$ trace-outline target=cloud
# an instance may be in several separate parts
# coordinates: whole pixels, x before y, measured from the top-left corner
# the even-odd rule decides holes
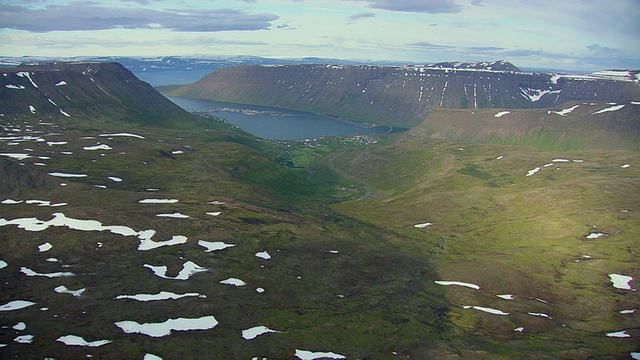
[[[361,13],[354,14],[348,17],[347,20],[351,21],[349,22],[354,22],[360,20],[360,19],[371,18],[375,17],[376,15],[372,13],[366,12],[359,12]]]
[[[590,53],[601,55],[606,55],[617,52],[618,50],[613,48],[602,46],[598,44],[592,44],[585,47],[589,50]]]
[[[431,14],[444,13],[458,13],[461,11],[461,7],[452,0],[366,0],[371,8],[393,11],[406,12],[433,13]]]
[[[157,10],[146,8],[127,8],[99,6],[94,3],[77,1],[64,5],[48,5],[44,8],[34,9],[19,5],[0,4],[0,28],[7,28],[23,30],[33,32],[101,30],[121,28],[130,29],[144,29],[160,28],[186,32],[211,32],[237,30],[260,30],[267,29],[271,26],[271,22],[280,18],[276,15],[264,13],[252,14],[237,10],[227,9],[205,10]]]
[[[407,45],[414,48],[417,48],[423,50],[448,50],[455,49],[455,47],[446,45],[435,44],[428,42],[418,42],[416,43],[412,43]]]

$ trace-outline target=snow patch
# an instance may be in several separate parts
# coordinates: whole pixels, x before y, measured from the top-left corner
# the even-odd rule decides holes
[[[105,144],[100,144],[93,146],[83,147],[83,149],[88,151],[103,150],[109,150],[113,149],[109,146]]]
[[[607,276],[609,276],[615,288],[627,290],[633,290],[629,284],[629,282],[633,280],[633,277],[625,275],[615,274],[610,274]]]
[[[550,111],[550,113],[554,113],[559,115],[561,116],[565,116],[569,114],[579,107],[581,105],[575,105],[575,106],[559,111]]]
[[[220,281],[221,284],[231,285],[239,287],[244,286],[247,284],[243,281],[239,279],[235,278],[228,278],[228,279]]]
[[[621,105],[617,105],[594,112],[592,115],[601,114],[601,113],[617,111],[625,107],[627,105],[623,104]]]
[[[278,331],[270,329],[264,326],[257,326],[252,328],[248,329],[242,331],[242,337],[246,340],[250,340],[254,339],[258,336],[268,333],[277,333]]]
[[[52,173],[47,173],[51,176],[69,178],[81,178],[89,176],[86,174],[74,174],[70,173],[54,172],[50,172]]]
[[[64,286],[59,286],[54,289],[54,290],[56,293],[65,294],[69,294],[74,296],[77,297],[81,296],[82,294],[86,289],[84,288],[77,290],[70,290]]]
[[[172,292],[162,291],[157,294],[147,294],[125,295],[119,295],[114,299],[129,299],[142,302],[153,301],[171,300],[175,300],[188,297],[193,297],[206,298],[206,296],[198,293],[191,293],[177,294]]]
[[[212,252],[214,251],[226,249],[226,248],[235,246],[235,244],[229,244],[222,242],[211,242],[200,240],[198,244],[206,249],[205,252]]]
[[[199,318],[183,318],[169,319],[161,323],[145,323],[141,324],[134,321],[125,321],[117,322],[114,324],[126,333],[138,333],[152,337],[161,337],[170,335],[172,331],[206,330],[213,329],[218,323],[214,316],[206,316]]]
[[[184,219],[189,218],[189,216],[176,212],[176,213],[158,214],[155,216],[160,217],[173,218]]]
[[[510,314],[499,310],[485,307],[475,306],[463,306],[463,308],[468,309],[473,309],[484,312],[496,315],[506,316]]]
[[[45,252],[49,250],[53,247],[49,242],[46,242],[46,243],[39,245],[38,248],[39,252]]]
[[[503,116],[512,113],[509,111],[504,111],[500,112],[494,115],[497,118],[499,118]]]
[[[479,290],[480,288],[478,285],[464,282],[450,281],[435,281],[436,284],[447,286],[455,285],[456,286],[461,286]]]
[[[3,305],[0,305],[0,311],[10,311],[22,309],[37,304],[35,303],[30,301],[20,300],[15,300],[7,303]]]
[[[413,226],[416,228],[425,228],[429,226],[434,225],[432,223],[428,222],[424,223],[416,224]]]
[[[112,340],[100,340],[91,342],[87,342],[84,338],[74,335],[67,335],[59,337],[56,341],[61,342],[68,346],[74,346],[93,347],[97,347],[108,344],[112,342]]]
[[[346,359],[346,356],[331,352],[315,352],[304,350],[295,349],[295,355],[298,359],[303,360],[311,360],[328,358],[331,359]]]
[[[168,270],[167,266],[155,266],[147,264],[144,264],[143,267],[148,268],[157,276],[161,278],[167,279],[178,280],[188,280],[191,276],[201,272],[209,271],[209,269],[202,267],[191,261],[188,261],[183,264],[182,270],[174,277],[170,277],[166,275]]]
[[[264,251],[263,252],[259,252],[255,254],[256,257],[261,258],[267,260],[271,259],[271,256],[267,253],[269,252]]]
[[[608,337],[621,338],[628,338],[632,336],[625,331],[627,330],[621,330],[623,331],[612,332],[606,333],[607,338]]]
[[[180,200],[176,199],[142,199],[144,200],[139,200],[139,203],[148,204],[171,204],[176,203]]]
[[[97,136],[104,137],[132,137],[141,139],[145,139],[145,137],[140,135],[129,133],[124,132],[122,133],[116,133],[104,134],[100,134]]]

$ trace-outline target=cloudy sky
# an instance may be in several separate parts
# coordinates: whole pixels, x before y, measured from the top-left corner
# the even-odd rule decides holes
[[[430,63],[444,61],[475,61],[506,59],[521,67],[539,67],[552,69],[591,70],[614,68],[640,68],[640,0],[201,0],[0,0],[0,56],[158,56],[169,55],[190,56],[249,55],[283,58],[316,57],[368,61],[398,61],[414,63]]]

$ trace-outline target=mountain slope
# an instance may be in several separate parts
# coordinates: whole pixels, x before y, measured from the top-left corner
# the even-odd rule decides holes
[[[327,205],[345,197],[342,190],[351,184],[330,173],[322,174],[320,183],[306,171],[293,171],[280,166],[273,158],[283,145],[259,140],[222,122],[194,118],[186,112],[139,119],[128,115],[126,104],[135,104],[144,115],[154,111],[144,108],[164,105],[142,102],[133,79],[117,79],[91,64],[73,65],[93,72],[28,70],[30,80],[6,71],[12,103],[2,97],[0,124],[0,152],[3,183],[0,204],[0,316],[5,327],[0,334],[0,358],[62,358],[141,359],[151,353],[167,359],[201,359],[205,358],[246,359],[258,356],[279,359],[293,358],[298,350],[331,351],[356,359],[399,350],[404,353],[450,351],[442,341],[448,322],[436,315],[448,306],[439,299],[437,291],[417,297],[411,289],[413,267],[422,260],[409,250],[415,246],[400,234],[358,222],[329,209]],[[425,304],[431,308],[419,310],[431,325],[424,327],[412,313]],[[252,339],[248,336],[264,326],[277,332]],[[67,97],[69,107],[56,106],[47,100]],[[53,86],[63,79],[69,87],[63,91]],[[382,338],[400,337],[403,345]],[[125,106],[119,113],[114,109],[118,104]],[[136,322],[138,331],[128,331]]]
[[[437,109],[430,113],[423,122],[410,130],[409,135],[418,137],[446,139],[452,141],[472,143],[487,143],[536,147],[544,149],[569,150],[599,149],[640,149],[640,102],[631,102],[619,103],[585,102],[570,102],[558,107],[549,109],[518,109],[514,110],[488,109],[467,110],[453,109]]]
[[[511,109],[544,108],[570,101],[625,101],[640,100],[640,86],[633,80],[607,76],[591,77],[582,77],[522,72],[508,62],[487,63],[446,63],[427,66],[412,65],[403,67],[315,65],[241,66],[225,68],[212,73],[194,83],[167,93],[173,96],[272,106],[332,115],[364,122],[384,123],[404,127],[416,125],[432,110],[438,108],[502,108]]]
[[[88,117],[93,116],[107,120],[125,120],[139,124],[176,127],[184,126],[180,119],[195,118],[162,96],[149,85],[139,80],[121,65],[116,63],[46,63],[33,65],[23,64],[15,68],[0,69],[0,101],[2,105],[0,112],[7,116],[23,116],[35,118],[46,116],[79,116]]]

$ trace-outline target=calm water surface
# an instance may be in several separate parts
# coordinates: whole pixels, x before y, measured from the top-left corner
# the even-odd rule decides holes
[[[224,119],[259,137],[274,140],[292,140],[311,139],[323,136],[343,136],[365,134],[384,134],[391,130],[389,126],[364,127],[324,116],[303,112],[260,106],[218,102],[214,101],[169,97],[169,99],[187,111],[196,111],[205,112]]]

